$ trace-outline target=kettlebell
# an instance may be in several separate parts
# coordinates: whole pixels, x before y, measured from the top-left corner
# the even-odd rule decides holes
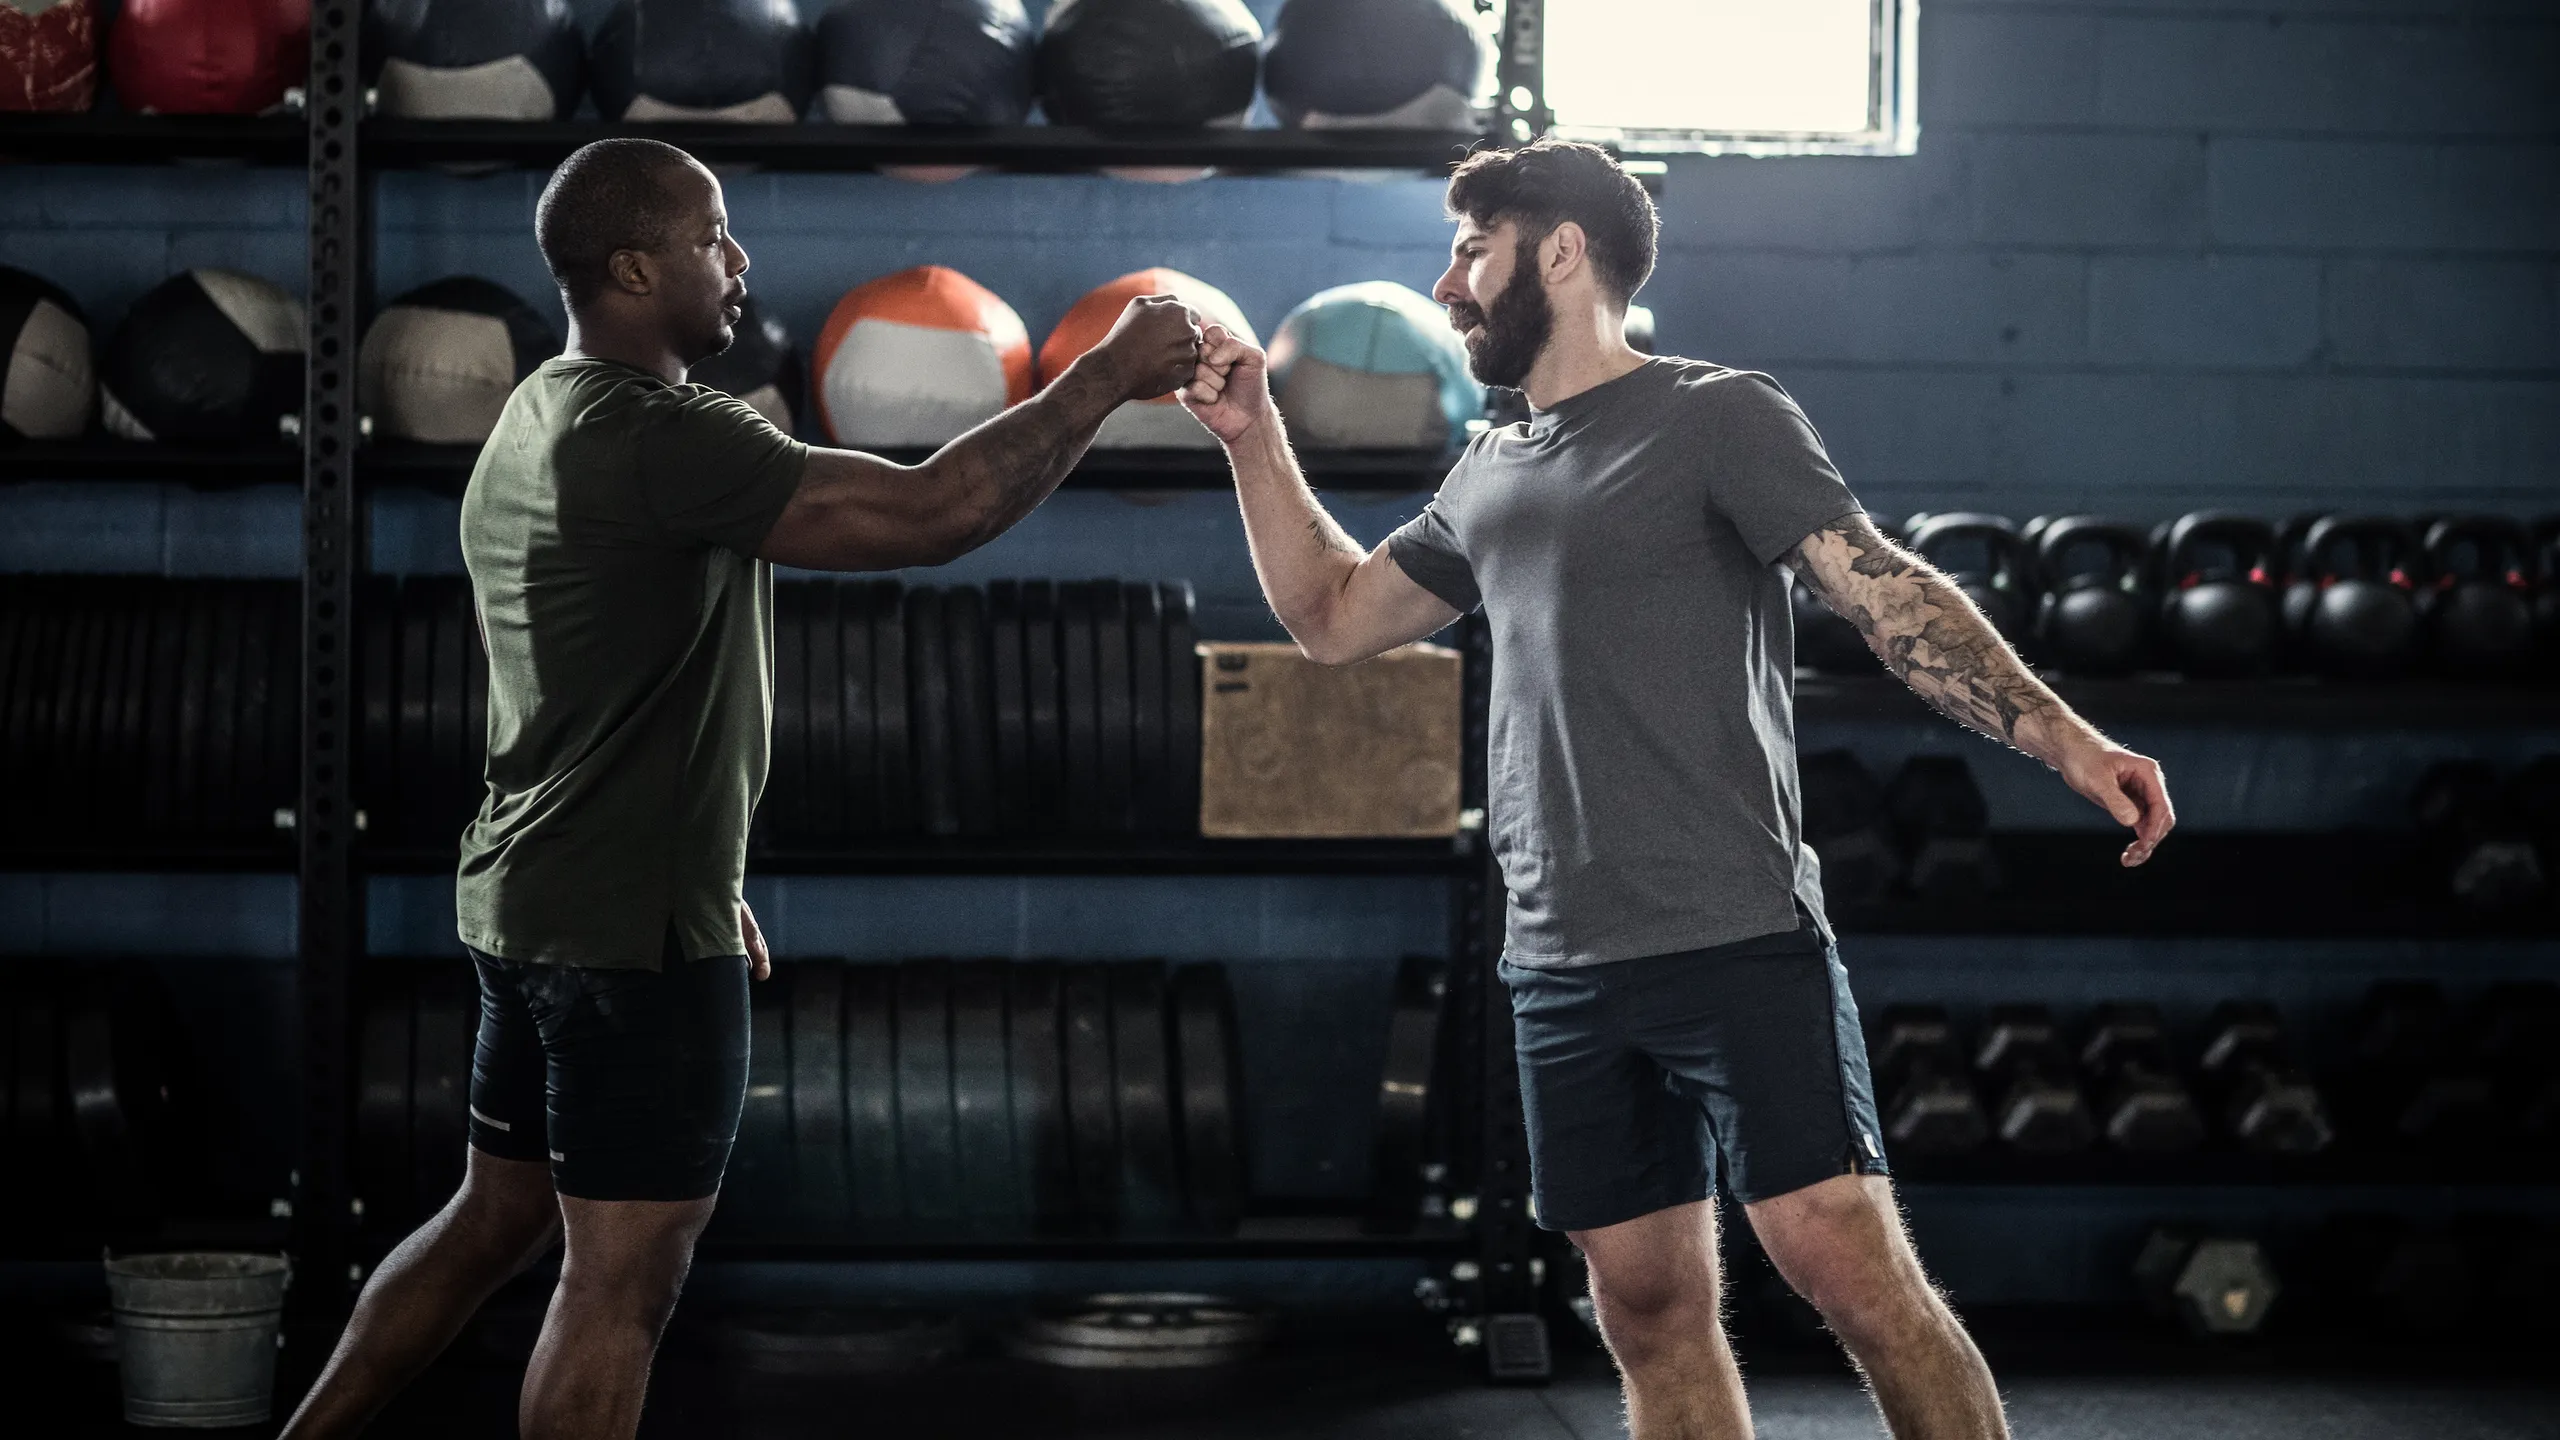
[[[2323,516],[2309,525],[2292,560],[2284,604],[2286,631],[2309,666],[2335,678],[2376,680],[2405,673],[2417,656],[2420,636],[2413,573],[2422,559],[2417,538],[2405,523],[2388,517]]]
[[[2535,647],[2528,534],[2520,523],[2504,517],[2474,516],[2441,519],[2426,530],[2423,553],[2429,579],[2417,596],[2431,654],[2444,673],[2463,679],[2519,679],[2530,669]]]
[[[2189,514],[2153,532],[2153,563],[2160,594],[2160,633],[2179,670],[2196,678],[2236,678],[2262,673],[2272,661],[2278,638],[2278,602],[2269,572],[2275,541],[2274,529],[2261,519],[2232,513],[2207,511]]]
[[[2014,642],[2022,637],[2026,609],[2024,552],[2013,523],[2004,516],[1975,512],[1955,512],[1912,517],[1909,548],[1938,567],[1984,614],[2002,635]]]
[[[2145,534],[2132,525],[2092,516],[2076,515],[2046,519],[2036,530],[2032,550],[2039,593],[2034,629],[2039,658],[2069,673],[2097,675],[2125,674],[2139,663],[2149,636],[2150,605],[2142,580]],[[2096,554],[2098,566],[2073,568],[2075,559]]]

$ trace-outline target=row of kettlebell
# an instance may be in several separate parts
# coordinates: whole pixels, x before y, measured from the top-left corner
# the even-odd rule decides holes
[[[2241,678],[2285,667],[2345,679],[2384,680],[2425,668],[2457,678],[2512,681],[2560,672],[2560,516],[2530,528],[2504,516],[2462,516],[2415,522],[2383,516],[2298,516],[2281,524],[2229,512],[2197,512],[2149,529],[2096,516],[2039,517],[2021,528],[2003,516],[1966,512],[1916,516],[1888,532],[1946,572],[2032,662],[2073,674],[2114,675],[2163,664],[2199,678]],[[1795,594],[1799,658],[1819,669],[1860,674],[1874,663],[1859,635],[1799,582]]]

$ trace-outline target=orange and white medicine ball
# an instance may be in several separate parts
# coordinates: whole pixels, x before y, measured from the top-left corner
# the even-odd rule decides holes
[[[1039,359],[1043,380],[1059,376],[1075,359],[1101,342],[1131,300],[1144,295],[1167,294],[1181,299],[1207,323],[1219,324],[1253,344],[1260,341],[1237,305],[1226,293],[1196,278],[1170,268],[1156,267],[1125,275],[1089,292],[1072,307],[1043,344]],[[1182,408],[1175,394],[1123,404],[1105,420],[1093,444],[1098,448],[1215,448],[1217,440]]]
[[[845,294],[825,322],[814,351],[818,413],[827,434],[837,444],[875,447],[940,446],[1033,393],[1032,359],[1027,332],[1018,314],[1000,298],[955,269],[923,265],[873,280]]]

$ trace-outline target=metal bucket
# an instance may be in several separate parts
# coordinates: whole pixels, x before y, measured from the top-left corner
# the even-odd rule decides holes
[[[290,1264],[279,1256],[227,1253],[170,1253],[111,1258],[105,1262],[118,1348],[125,1419],[133,1425],[175,1428],[218,1428],[260,1424],[270,1419],[277,1342]]]

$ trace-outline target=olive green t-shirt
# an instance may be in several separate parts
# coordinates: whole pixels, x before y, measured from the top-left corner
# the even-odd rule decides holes
[[[674,385],[618,362],[561,356],[543,364],[514,391],[479,459],[461,505],[461,542],[490,661],[486,800],[463,837],[457,885],[458,936],[467,946],[507,960],[655,970],[670,936],[688,959],[744,953],[738,917],[748,824],[766,776],[771,698],[771,567],[753,556],[799,483],[808,450],[740,401],[698,385]]]

